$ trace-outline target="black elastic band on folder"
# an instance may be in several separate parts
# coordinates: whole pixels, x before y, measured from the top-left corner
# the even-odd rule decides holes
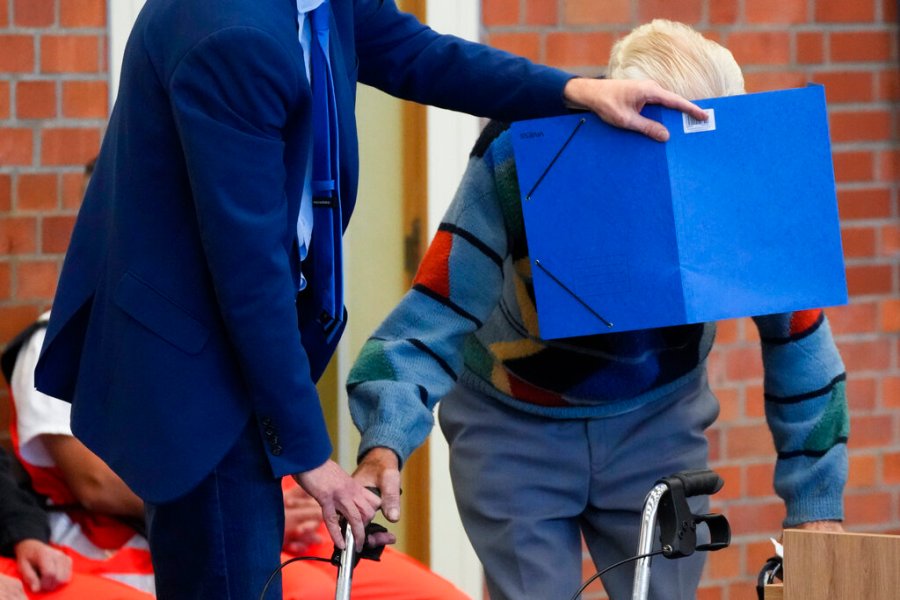
[[[613,324],[598,313],[577,294],[567,286],[540,262],[540,260],[535,259],[534,264],[544,272],[557,284],[577,301],[593,315],[609,328],[613,328]]]
[[[532,197],[537,188],[541,183],[555,163],[574,137],[577,132],[586,121],[586,118],[581,118],[570,135],[543,172],[537,181],[526,196],[525,200],[531,200]]]

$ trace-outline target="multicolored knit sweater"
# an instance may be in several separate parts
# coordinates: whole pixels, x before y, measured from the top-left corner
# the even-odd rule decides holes
[[[715,324],[708,323],[549,341],[540,338],[512,147],[504,124],[490,123],[476,145],[462,183],[420,267],[411,290],[366,343],[348,379],[352,417],[362,433],[361,454],[376,446],[390,447],[404,460],[431,432],[435,405],[455,385],[463,385],[520,410],[549,418],[612,417],[646,404],[705,373],[705,360],[714,342]],[[778,454],[775,478],[776,490],[787,504],[786,526],[808,521],[842,519],[842,493],[847,475],[846,443],[849,427],[844,368],[822,310],[813,310],[753,318],[760,332],[765,373],[765,411]]]

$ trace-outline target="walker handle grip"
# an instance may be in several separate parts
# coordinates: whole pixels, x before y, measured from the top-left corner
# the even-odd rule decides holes
[[[677,478],[683,484],[685,497],[705,495],[712,495],[719,491],[724,485],[724,481],[718,474],[711,470],[707,469],[702,469],[698,470],[690,470],[677,473],[666,479]]]

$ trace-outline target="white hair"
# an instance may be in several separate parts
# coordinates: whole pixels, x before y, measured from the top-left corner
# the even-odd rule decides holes
[[[685,24],[662,19],[656,19],[633,30],[625,37],[616,42],[611,53],[608,75],[612,79],[653,80],[666,89],[691,100],[740,94],[744,94],[744,82],[741,70],[730,51],[717,43],[704,37],[697,31]]]

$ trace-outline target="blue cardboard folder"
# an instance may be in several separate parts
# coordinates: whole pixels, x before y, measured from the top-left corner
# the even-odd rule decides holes
[[[657,106],[646,107],[644,115],[662,122],[672,135],[668,143],[659,143],[639,134],[611,127],[592,115],[580,114],[514,123],[511,128],[534,283],[541,336],[547,339],[640,329],[845,304],[847,296],[824,92],[820,85],[803,88],[705,100],[696,103],[712,113],[709,123],[699,123],[679,112]]]

